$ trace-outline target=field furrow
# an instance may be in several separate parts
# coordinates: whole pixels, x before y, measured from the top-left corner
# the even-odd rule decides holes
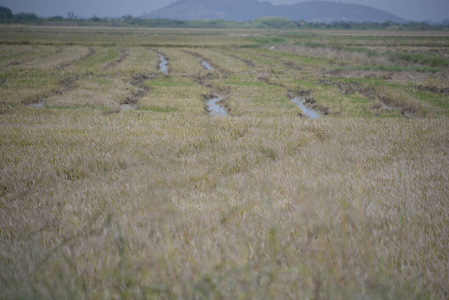
[[[138,105],[139,109],[156,112],[160,112],[171,113],[175,112],[180,113],[188,113],[196,115],[204,114],[204,110],[203,95],[208,93],[208,89],[186,77],[171,76],[169,77],[157,77],[149,81],[148,80],[149,93],[144,97],[139,100]]]
[[[44,57],[40,57],[33,60],[28,61],[24,63],[20,64],[20,68],[29,69],[47,70],[54,69],[62,68],[69,65],[74,62],[86,57],[89,55],[89,49],[85,47],[71,46],[63,47],[54,52]]]
[[[0,25],[0,246],[0,299],[425,299],[446,300],[449,293],[448,225],[449,221],[449,61],[448,32],[347,30],[176,28]],[[209,24],[235,26],[232,21],[191,21],[191,25]],[[277,21],[283,20],[268,18],[256,22]]]
[[[116,66],[115,65],[114,70],[119,71],[129,72],[144,73],[154,73],[158,71],[157,64],[158,58],[156,53],[149,48],[139,47],[127,48],[129,54],[126,59]]]
[[[2,60],[2,67],[5,69],[15,69],[20,68],[25,65],[29,62],[36,61],[40,59],[45,59],[50,56],[57,54],[60,50],[60,48],[49,46],[38,46],[33,48],[29,51],[25,51],[8,57]]]

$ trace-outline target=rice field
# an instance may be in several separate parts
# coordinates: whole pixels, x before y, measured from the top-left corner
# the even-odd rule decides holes
[[[42,27],[0,25],[0,259],[0,299],[447,299],[449,295],[449,58],[449,32],[253,30]]]

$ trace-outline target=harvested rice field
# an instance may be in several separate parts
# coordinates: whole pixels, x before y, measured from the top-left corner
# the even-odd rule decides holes
[[[449,32],[183,29],[0,26],[0,268],[0,299],[432,299],[448,299],[449,293]]]

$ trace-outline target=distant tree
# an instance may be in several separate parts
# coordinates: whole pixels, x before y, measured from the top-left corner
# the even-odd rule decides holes
[[[276,17],[264,17],[256,19],[253,22],[259,25],[258,27],[275,28],[293,28],[297,27],[297,26],[296,22],[286,18]]]
[[[8,8],[1,6],[0,7],[0,19],[12,19],[14,16],[11,10]]]
[[[48,20],[51,21],[62,21],[65,19],[61,16],[52,16],[54,17],[49,17]]]
[[[15,18],[20,21],[38,21],[39,19],[39,18],[36,14],[32,13],[28,13],[22,12],[20,13],[15,15]]]

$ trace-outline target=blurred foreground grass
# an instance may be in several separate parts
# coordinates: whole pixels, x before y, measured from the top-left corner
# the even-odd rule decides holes
[[[447,299],[449,295],[449,256],[448,252],[449,196],[449,113],[447,52],[447,32],[431,32],[429,39],[419,32],[300,31],[131,29],[127,28],[75,28],[0,26],[0,234],[0,299]],[[228,117],[213,118],[205,111],[206,100],[221,94]],[[290,98],[302,97],[308,106],[326,115],[320,120],[309,120]],[[168,75],[159,71],[159,54],[168,59]],[[205,60],[215,69],[209,72],[200,63]]]
[[[143,111],[106,115],[100,111],[82,110],[33,110],[26,108],[0,118],[0,151],[1,293],[4,298],[270,298],[294,298],[443,299],[447,296],[448,271],[447,235],[448,213],[448,121],[444,119],[423,120],[343,119],[304,120],[297,117],[269,118],[211,118],[206,115],[194,118],[182,114],[163,114]]]

